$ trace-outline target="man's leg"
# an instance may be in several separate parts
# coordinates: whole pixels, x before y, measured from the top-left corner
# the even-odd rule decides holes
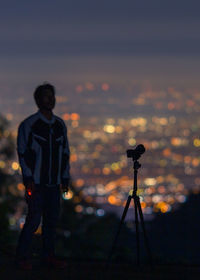
[[[43,257],[46,257],[50,255],[55,255],[55,244],[56,230],[56,226],[58,221],[60,209],[60,190],[59,186],[54,186],[56,187],[44,187],[43,196],[44,203],[43,208],[43,222],[42,226],[43,246]]]
[[[18,260],[28,258],[30,257],[30,248],[32,240],[33,234],[37,229],[40,223],[42,211],[42,202],[43,204],[42,197],[42,192],[40,191],[34,191],[31,197],[27,197],[26,200],[28,204],[28,212],[24,226],[21,232],[19,237],[18,244],[16,252],[16,259]]]

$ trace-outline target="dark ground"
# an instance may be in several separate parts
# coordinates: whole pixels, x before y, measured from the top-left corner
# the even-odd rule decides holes
[[[76,258],[68,257],[68,267],[64,270],[55,270],[48,268],[41,267],[38,258],[33,259],[33,269],[31,272],[19,271],[14,264],[14,252],[11,248],[8,250],[9,254],[0,254],[0,280],[6,280],[13,279],[18,280],[28,279],[57,280],[68,279],[72,280],[77,279],[90,280],[131,279],[149,279],[155,280],[160,279],[173,280],[177,279],[200,280],[200,225],[199,221],[200,217],[200,194],[196,195],[191,195],[178,211],[164,215],[158,215],[155,219],[152,224],[146,223],[148,237],[154,261],[154,268],[152,269],[147,265],[148,261],[145,257],[144,239],[141,231],[140,235],[141,245],[141,262],[142,264],[139,270],[134,262],[129,261],[135,259],[136,246],[135,233],[133,232],[129,235],[123,235],[123,230],[120,236],[113,261],[110,265],[108,272],[105,268],[105,258],[96,260],[92,255],[90,260],[87,259],[88,252],[92,252],[93,248],[88,247],[88,242],[86,247],[77,247],[72,251],[78,252],[78,248],[86,257],[82,259],[77,253]],[[119,254],[122,247],[119,247],[127,241],[130,246],[130,251],[134,253],[129,256],[124,253]],[[109,248],[111,243],[105,245]]]
[[[33,270],[29,272],[25,271],[21,271],[15,267],[13,259],[6,259],[1,263],[0,272],[0,279],[3,280],[14,279],[18,280],[31,279],[53,280],[54,279],[65,280],[70,279],[68,280],[83,279],[92,280],[123,279],[123,280],[130,279],[150,279],[154,280],[161,279],[165,280],[166,279],[174,280],[177,279],[184,280],[186,279],[191,280],[196,279],[194,280],[200,279],[200,265],[186,265],[182,264],[154,265],[154,268],[152,268],[147,265],[143,265],[138,269],[135,264],[117,263],[111,263],[107,271],[105,268],[105,262],[101,261],[88,261],[68,260],[68,265],[66,269],[62,270],[58,270],[50,268],[41,267],[39,260],[33,260]]]

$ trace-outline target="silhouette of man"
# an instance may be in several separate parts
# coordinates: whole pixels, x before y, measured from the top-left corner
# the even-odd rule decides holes
[[[55,240],[55,230],[57,221],[59,216],[60,202],[60,186],[63,191],[67,191],[70,177],[69,170],[69,154],[70,154],[67,135],[67,129],[63,120],[57,116],[52,112],[56,102],[54,85],[44,84],[36,88],[34,94],[34,98],[39,110],[34,114],[25,119],[19,126],[18,130],[17,145],[17,149],[19,161],[22,171],[22,176],[25,187],[25,196],[28,207],[28,212],[25,223],[20,235],[16,252],[16,263],[23,269],[32,269],[32,265],[30,259],[30,250],[32,238],[40,223],[42,216],[42,228],[43,250],[42,260],[47,265],[60,268],[64,268],[67,264],[63,261],[59,260],[55,257],[55,250],[54,246]]]

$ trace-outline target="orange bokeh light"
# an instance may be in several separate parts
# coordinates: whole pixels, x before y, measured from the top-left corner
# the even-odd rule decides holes
[[[105,83],[103,83],[101,87],[103,91],[108,91],[110,87],[109,84]]]
[[[72,162],[76,162],[77,160],[77,155],[76,154],[72,154],[70,157],[70,161]]]
[[[72,121],[78,121],[80,119],[80,115],[76,113],[72,113],[70,117]]]
[[[65,114],[62,115],[62,119],[65,120],[65,121],[70,119],[70,114],[65,113]]]

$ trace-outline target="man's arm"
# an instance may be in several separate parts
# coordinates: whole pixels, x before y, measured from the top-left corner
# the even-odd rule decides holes
[[[65,124],[63,121],[63,131],[64,139],[63,146],[62,163],[62,170],[61,179],[62,187],[67,188],[69,184],[70,176],[70,163],[69,161],[70,157],[69,142],[68,144],[67,129]]]
[[[22,171],[23,182],[26,187],[30,182],[33,182],[33,178],[31,169],[27,166],[25,159],[25,155],[27,150],[28,141],[28,137],[30,132],[30,129],[23,121],[18,128],[17,145],[17,150],[19,161]]]

